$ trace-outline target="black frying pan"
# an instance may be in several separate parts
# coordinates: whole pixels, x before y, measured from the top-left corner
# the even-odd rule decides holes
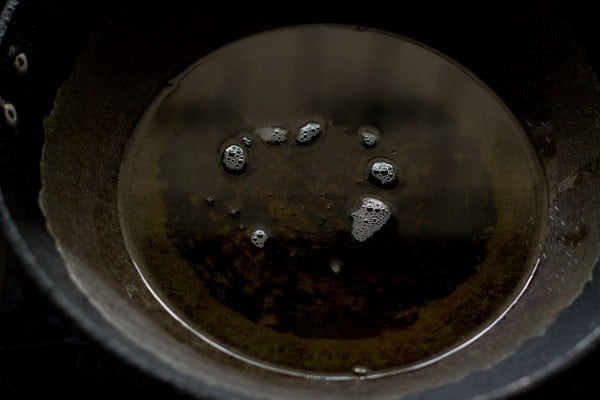
[[[64,3],[7,1],[0,22],[0,47],[3,57],[0,92],[4,116],[0,145],[2,152],[0,173],[2,224],[16,252],[38,281],[64,309],[103,344],[148,371],[199,397],[230,398],[359,398],[383,396],[390,398],[496,398],[522,389],[577,357],[596,340],[599,330],[597,261],[600,247],[599,238],[598,164],[600,156],[599,115],[600,96],[594,68],[594,43],[579,43],[564,18],[565,9],[537,1],[484,7],[427,5],[301,6],[296,9],[274,5],[259,10],[256,5],[239,8],[180,3],[166,5],[93,3],[82,5]],[[160,86],[187,65],[228,42],[267,29],[306,23],[339,23],[366,26],[408,36],[445,53],[472,71],[498,94],[523,126],[545,173],[549,197],[547,230],[542,260],[528,290],[501,323],[468,348],[429,368],[362,382],[332,382],[291,377],[251,367],[212,348],[181,329],[156,304],[132,269],[127,269],[116,214],[116,187],[121,155],[139,117]],[[38,202],[44,129],[48,130],[45,153],[46,204],[54,203],[54,237],[50,235]]]

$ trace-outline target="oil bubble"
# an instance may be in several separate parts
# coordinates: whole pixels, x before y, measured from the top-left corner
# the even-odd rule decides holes
[[[338,274],[341,270],[342,262],[338,259],[332,259],[330,263],[330,268],[334,274]]]
[[[281,127],[261,127],[255,129],[254,132],[264,143],[275,145],[285,143],[287,140],[288,135],[288,131]]]
[[[385,161],[381,160],[373,162],[370,168],[369,179],[372,183],[380,187],[385,188],[390,188],[395,187],[398,183],[398,179],[395,165],[390,161]]]
[[[222,162],[224,169],[228,172],[233,174],[237,174],[241,173],[245,170],[247,165],[246,160],[246,154],[243,148],[237,145],[229,145],[224,151],[222,155]]]
[[[379,141],[380,137],[379,131],[377,129],[370,127],[364,127],[359,130],[360,135],[363,146],[367,148],[372,148],[376,147]]]
[[[296,137],[296,142],[302,145],[309,144],[315,141],[320,135],[322,130],[320,124],[316,122],[309,122],[301,127],[298,131]]]
[[[252,138],[250,136],[246,135],[244,135],[241,139],[242,143],[247,147],[251,147],[252,143]]]
[[[363,376],[367,375],[368,371],[368,370],[366,367],[359,365],[355,366],[352,369],[353,374],[359,376]]]
[[[268,234],[262,229],[255,229],[251,234],[250,241],[251,239],[252,244],[259,248],[263,248],[267,239],[268,239]]]
[[[353,220],[352,235],[354,238],[360,242],[364,242],[382,228],[387,222],[391,216],[390,207],[382,201],[371,197],[364,197],[360,208],[352,212],[351,216]]]

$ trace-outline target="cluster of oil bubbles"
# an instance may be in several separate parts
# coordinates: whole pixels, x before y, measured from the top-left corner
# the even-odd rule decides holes
[[[252,129],[252,134],[243,134],[240,140],[243,145],[247,148],[251,147],[253,142],[253,136],[257,137],[266,144],[273,145],[279,145],[287,142],[289,131],[283,127],[275,126],[265,126]],[[221,156],[222,165],[225,170],[232,174],[237,175],[245,171],[247,167],[247,156],[246,152],[242,146],[237,144],[231,144],[224,149]],[[316,122],[309,122],[298,129],[296,136],[296,143],[302,145],[312,143],[321,135],[322,127],[320,123]]]
[[[246,135],[244,135],[241,139],[242,143],[247,147],[251,147],[253,141],[251,137]]]
[[[242,145],[232,144],[225,148],[221,157],[223,168],[228,172],[234,175],[242,174],[247,168],[248,155],[243,146],[250,148],[255,137],[267,145],[280,145],[288,142],[289,130],[280,126],[263,126],[252,129],[251,133],[242,135],[240,141]],[[366,196],[361,199],[361,204],[359,208],[353,211],[350,215],[353,221],[351,235],[359,242],[363,242],[375,234],[387,223],[391,216],[391,209],[384,201],[371,196]],[[387,189],[395,187],[398,183],[398,175],[397,168],[392,160],[379,158],[370,162],[368,177],[369,182],[380,188]],[[307,145],[316,141],[322,134],[323,129],[321,123],[310,121],[301,126],[294,135],[296,145]],[[362,145],[369,150],[375,147],[379,144],[381,136],[378,130],[373,127],[363,127],[358,130]],[[250,242],[258,248],[263,248],[269,235],[264,229],[255,229],[250,232]],[[336,274],[340,273],[341,262],[333,260],[329,268]],[[207,198],[207,203],[212,206],[212,202]]]
[[[358,242],[363,242],[372,236],[377,232],[387,223],[391,216],[391,208],[383,201],[373,197],[367,196],[362,198],[360,207],[352,212],[351,217],[353,221],[352,231],[352,235]],[[384,159],[379,159],[370,163],[368,179],[374,185],[384,189],[389,189],[398,185],[398,175],[396,166],[392,160]],[[359,129],[359,133],[361,141],[364,147],[368,149],[372,149],[378,145],[380,140],[380,133],[375,127],[364,127]]]
[[[388,205],[378,199],[371,197],[363,197],[361,206],[351,214],[353,220],[352,235],[357,241],[364,242],[383,227],[387,222],[391,216],[391,211]]]
[[[390,188],[395,186],[399,183],[396,174],[396,169],[394,165],[389,161],[376,161],[372,163],[370,170],[369,180],[373,182],[374,184],[383,188]]]
[[[224,167],[228,172],[236,174],[243,172],[246,168],[247,164],[247,158],[246,153],[243,148],[239,146],[234,144],[227,147],[224,151],[222,157],[222,163]]]
[[[296,137],[296,143],[303,145],[313,143],[321,134],[321,124],[314,122],[309,122],[301,127],[298,131]]]
[[[254,132],[264,143],[271,144],[281,144],[287,142],[288,135],[288,131],[286,129],[279,127],[262,127],[260,128],[255,128]]]
[[[376,129],[372,128],[364,128],[360,130],[360,134],[363,145],[367,148],[372,148],[376,147],[379,141],[379,137],[380,137],[379,133]]]
[[[251,236],[251,241],[255,246],[259,248],[263,248],[268,238],[268,235],[266,231],[262,229],[256,229],[252,231]]]

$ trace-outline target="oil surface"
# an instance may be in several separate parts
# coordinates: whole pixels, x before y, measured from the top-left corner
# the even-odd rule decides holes
[[[546,205],[544,179],[527,139],[515,121],[494,95],[460,67],[428,49],[392,35],[342,27],[312,26],[273,31],[243,39],[208,55],[172,81],[144,114],[128,145],[119,180],[119,206],[122,229],[131,258],[153,292],[180,321],[210,343],[252,363],[288,371],[330,375],[365,375],[382,371],[399,371],[445,355],[493,324],[521,292],[535,265]]]

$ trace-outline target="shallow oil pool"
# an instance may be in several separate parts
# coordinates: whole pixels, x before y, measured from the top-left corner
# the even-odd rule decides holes
[[[456,64],[425,47],[385,33],[335,26],[306,26],[267,32],[237,41],[206,56],[171,81],[143,115],[128,145],[119,177],[119,208],[122,231],[133,262],[154,295],[184,326],[218,348],[249,363],[285,373],[319,377],[379,376],[425,366],[462,348],[495,323],[520,296],[535,268],[546,207],[544,178],[525,134],[500,101],[483,85]]]

